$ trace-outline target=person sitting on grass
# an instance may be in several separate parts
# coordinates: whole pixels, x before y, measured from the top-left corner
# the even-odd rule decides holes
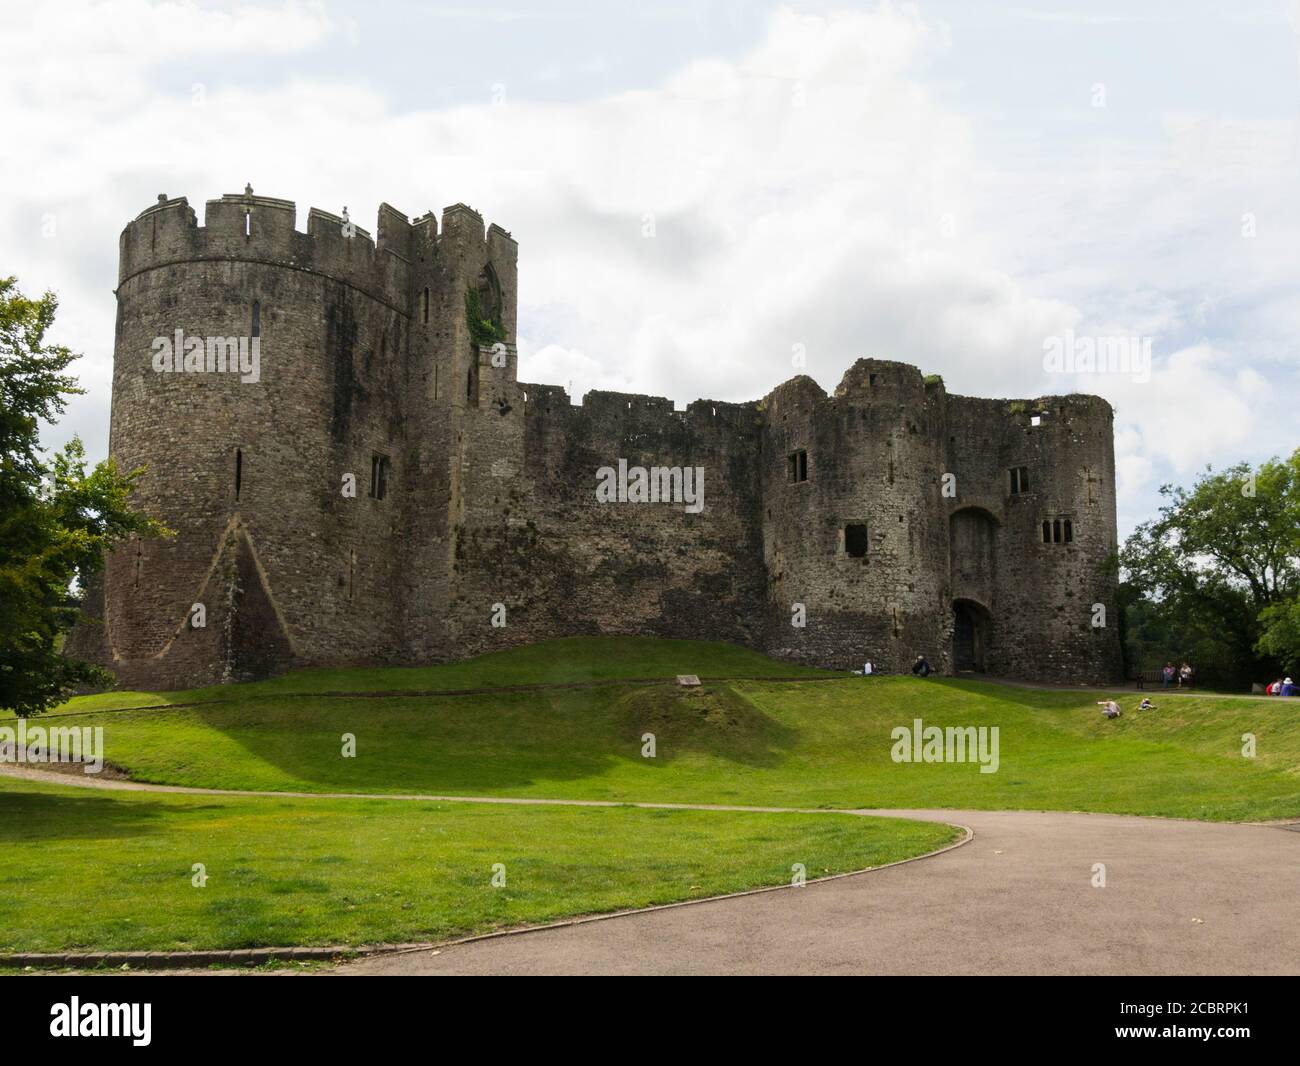
[[[922,655],[918,655],[911,669],[912,673],[917,676],[924,677],[928,676],[933,671],[927,660]]]
[[[1118,704],[1114,699],[1103,701],[1098,701],[1098,705],[1103,708],[1102,713],[1109,719],[1113,719],[1121,716],[1121,710]]]
[[[1141,702],[1138,709],[1141,710],[1145,710],[1156,709],[1154,704],[1152,704],[1149,698],[1144,698]]]

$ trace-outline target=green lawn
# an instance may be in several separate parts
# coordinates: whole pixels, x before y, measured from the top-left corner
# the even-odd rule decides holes
[[[709,682],[700,690],[681,690],[671,683],[447,696],[328,697],[310,689],[344,690],[358,681],[341,672],[308,672],[261,684],[212,690],[222,701],[165,710],[124,710],[84,714],[96,704],[73,700],[67,724],[104,725],[107,759],[145,781],[237,789],[386,792],[840,807],[912,807],[1059,809],[1246,820],[1300,816],[1300,702],[1153,695],[1159,709],[1137,713],[1134,695],[1124,696],[1125,717],[1108,722],[1098,712],[1095,693],[1029,690],[974,682],[883,677],[791,682]],[[512,650],[456,666],[359,672],[377,690],[439,690],[527,680],[537,663],[550,663],[546,676],[567,681],[600,675],[667,676],[690,668],[704,676],[754,676],[793,669],[727,645],[593,637]],[[917,718],[939,726],[998,726],[1000,746],[999,772],[982,775],[974,764],[899,764],[890,760],[891,731]],[[1242,757],[1242,733],[1256,735],[1257,758]],[[641,757],[642,736],[656,734],[657,758]],[[356,736],[357,758],[340,757],[344,733]],[[299,696],[273,696],[267,687],[277,684]]]
[[[229,949],[268,945],[353,944],[441,939],[507,926],[789,883],[793,863],[804,863],[809,878],[887,863],[943,847],[958,834],[948,826],[834,814],[774,814],[411,802],[235,798],[89,791],[0,778],[0,906],[4,915],[0,951]],[[192,864],[205,864],[207,887],[192,886]],[[505,888],[490,885],[495,863],[505,865]]]
[[[108,762],[141,781],[245,790],[390,793],[816,807],[912,807],[1080,810],[1234,820],[1300,817],[1300,701],[1152,695],[1159,709],[1137,713],[1135,695],[1123,694],[1124,718],[1108,722],[1097,712],[1097,693],[1035,690],[951,680],[837,675],[789,666],[728,645],[630,638],[583,638],[503,651],[463,664],[424,668],[307,671],[256,684],[164,694],[114,692],[76,699],[41,721],[48,725],[103,726]],[[829,814],[767,814],[455,804],[449,802],[193,796],[79,790],[0,778],[0,906],[7,919],[0,950],[209,948],[437,939],[499,927],[788,882],[792,863],[805,863],[809,877],[883,863],[932,850],[953,838],[948,827]],[[891,732],[916,718],[941,727],[998,727],[998,772],[981,775],[975,763],[896,763]],[[713,679],[803,677],[810,680],[708,680],[700,689],[682,689],[667,679],[681,672]],[[601,682],[587,687],[513,691],[510,685]],[[207,865],[208,888],[191,888],[190,868]],[[490,887],[491,866],[505,863],[507,887]],[[342,758],[342,735],[355,735],[356,758]],[[1245,732],[1256,736],[1256,758],[1241,755]],[[646,733],[656,736],[656,758],[641,755]],[[483,688],[500,690],[457,697],[451,691]]]

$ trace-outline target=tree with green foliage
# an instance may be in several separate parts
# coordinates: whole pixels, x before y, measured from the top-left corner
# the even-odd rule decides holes
[[[1195,657],[1202,677],[1208,672],[1236,685],[1295,667],[1300,660],[1300,453],[1299,449],[1288,459],[1269,459],[1256,470],[1243,462],[1218,473],[1209,470],[1189,489],[1166,485],[1160,491],[1168,501],[1156,518],[1137,527],[1120,554],[1126,577],[1130,650],[1138,659],[1161,660],[1176,656]]]
[[[1260,618],[1264,628],[1257,644],[1258,651],[1275,659],[1280,665],[1280,672],[1294,675],[1300,672],[1300,596],[1286,603],[1279,603],[1265,609]]]
[[[54,319],[58,301],[51,292],[34,301],[23,296],[14,277],[0,279],[0,706],[23,716],[35,715],[65,698],[76,685],[108,683],[112,677],[100,668],[62,656],[62,640],[80,616],[71,589],[74,581],[80,586],[103,565],[104,552],[130,536],[155,536],[167,532],[159,523],[131,509],[127,497],[140,470],[123,475],[109,459],[87,472],[84,448],[75,436],[62,450],[46,460],[39,443],[40,422],[53,422],[64,411],[67,397],[82,392],[75,378],[65,372],[77,355],[64,346],[47,344],[44,338]]]

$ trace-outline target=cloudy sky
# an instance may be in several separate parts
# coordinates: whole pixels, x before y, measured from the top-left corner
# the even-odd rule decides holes
[[[296,201],[300,229],[311,206],[350,214],[369,229],[382,200],[413,216],[464,200],[520,240],[520,378],[568,385],[575,399],[592,387],[697,399],[752,400],[803,368],[829,390],[861,355],[903,360],[944,376],[950,391],[1011,398],[1070,391],[1100,392],[1116,406],[1121,536],[1154,510],[1162,481],[1189,481],[1201,468],[1288,452],[1300,444],[1300,12],[1292,1],[1214,3],[1102,0],[834,5],[729,2],[436,4],[360,2],[218,4],[132,0],[0,4],[0,274],[16,274],[29,295],[52,288],[62,300],[56,339],[84,353],[78,369],[88,392],[46,436],[52,445],[78,431],[96,459],[106,451],[118,233],[162,191],[194,204],[243,188]],[[1129,337],[1139,360],[1105,373],[1061,373],[1044,366],[1053,337],[1062,345]]]

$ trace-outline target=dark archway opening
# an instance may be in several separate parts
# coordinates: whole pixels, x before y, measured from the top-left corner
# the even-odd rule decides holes
[[[954,669],[959,672],[983,672],[986,668],[986,652],[990,619],[987,611],[980,605],[971,601],[959,600],[954,602],[953,663]]]

